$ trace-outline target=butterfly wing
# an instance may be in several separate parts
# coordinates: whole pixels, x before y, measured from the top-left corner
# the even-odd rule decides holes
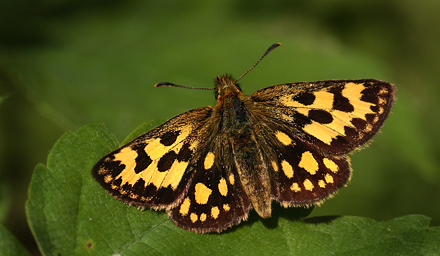
[[[297,137],[323,152],[331,154],[345,154],[363,145],[375,135],[383,124],[389,113],[394,100],[395,89],[393,85],[382,81],[370,79],[360,80],[334,80],[311,82],[292,83],[273,86],[259,90],[251,95],[251,99],[259,105],[269,118],[276,119],[272,121],[292,131]]]
[[[394,86],[385,82],[374,80],[337,80],[277,85],[259,90],[251,95],[255,122],[261,124],[255,130],[268,164],[272,190],[272,197],[285,206],[308,206],[319,204],[325,199],[331,196],[347,183],[351,176],[351,170],[347,153],[363,145],[376,134],[387,117],[394,100]]]
[[[230,147],[227,142],[227,138],[220,135],[215,135],[206,147],[201,156],[195,164],[195,173],[184,200],[176,207],[167,211],[175,224],[185,229],[201,233],[212,232],[220,232],[228,227],[234,225],[247,218],[251,205],[249,198],[242,188],[236,167],[233,163],[233,158]]]
[[[206,107],[191,110],[175,117],[155,128],[136,138],[127,144],[103,157],[92,169],[92,175],[110,194],[130,204],[142,206],[147,206],[157,209],[173,207],[181,201],[188,188],[187,184],[191,181],[194,171],[191,161],[195,159],[203,146],[200,142],[199,138],[201,127],[211,115],[212,108]]]

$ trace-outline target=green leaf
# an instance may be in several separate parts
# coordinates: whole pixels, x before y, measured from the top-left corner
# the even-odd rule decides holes
[[[52,254],[71,255],[82,246],[87,246],[87,242],[80,240],[81,237],[86,237],[83,226],[88,224],[90,210],[97,210],[92,205],[88,208],[97,199],[93,191],[94,182],[91,178],[89,171],[97,159],[102,156],[102,152],[109,151],[118,145],[114,136],[100,125],[89,125],[81,128],[76,132],[66,132],[53,147],[48,157],[46,166],[40,164],[36,166],[31,182],[26,208],[29,224],[40,248],[45,254]]]
[[[345,216],[341,217],[318,217],[300,220],[303,210],[294,208],[284,209],[274,204],[273,218],[262,220],[252,210],[249,220],[219,234],[197,234],[177,228],[163,211],[139,210],[135,207],[129,207],[106,193],[91,176],[90,172],[94,164],[105,154],[118,147],[115,136],[101,124],[93,124],[82,127],[78,131],[65,133],[51,150],[46,165],[39,164],[35,169],[30,186],[26,208],[31,229],[43,254],[48,255],[197,255],[205,254],[214,255],[257,255],[262,254],[287,255],[423,255],[437,253],[440,249],[440,229],[436,227],[429,227],[430,218],[420,215],[406,216],[383,222],[378,222],[366,218]],[[142,127],[136,130],[137,135],[142,132]],[[150,125],[146,124],[143,129],[149,129]]]
[[[4,226],[0,225],[0,255],[16,256],[14,255],[21,256],[30,255],[29,253],[19,241],[7,230]]]

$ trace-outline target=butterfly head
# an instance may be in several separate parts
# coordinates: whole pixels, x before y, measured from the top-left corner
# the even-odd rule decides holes
[[[254,68],[255,68],[264,57],[274,49],[281,45],[281,43],[276,43],[272,45],[267,49],[267,50],[258,60],[254,65],[241,75],[238,79],[234,80],[230,75],[226,74],[222,76],[217,76],[215,79],[216,99],[218,102],[223,100],[224,98],[229,97],[235,97],[242,93],[242,91],[240,87],[237,82],[242,78]]]
[[[240,87],[236,82],[229,74],[227,74],[220,76],[216,76],[215,80],[216,98],[218,100],[223,100],[225,97],[230,96],[241,94],[241,90],[242,91]]]

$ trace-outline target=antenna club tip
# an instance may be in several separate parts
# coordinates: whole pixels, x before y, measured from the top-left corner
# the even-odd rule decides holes
[[[269,47],[267,51],[264,55],[264,56],[268,54],[268,53],[281,45],[281,43],[277,42],[279,43],[275,43]]]
[[[282,44],[280,43],[279,42],[274,44],[268,49],[272,50],[280,46]]]
[[[165,87],[169,86],[167,87],[175,86],[174,84],[167,82],[161,82],[157,83],[153,86],[158,87]]]

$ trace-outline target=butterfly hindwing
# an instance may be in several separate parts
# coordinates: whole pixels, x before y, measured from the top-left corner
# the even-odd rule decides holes
[[[287,124],[296,136],[322,151],[332,154],[345,154],[364,144],[376,134],[387,117],[394,101],[394,87],[390,84],[382,81],[371,79],[364,79],[360,80],[333,80],[310,82],[291,83],[273,86],[261,89],[251,95],[251,99],[261,105],[270,120],[276,123]]]
[[[174,208],[169,211],[169,215],[177,225],[186,229],[199,232],[219,232],[247,218],[251,205],[249,198],[242,188],[236,167],[233,163],[231,155],[227,143],[222,140],[221,136],[216,136],[215,143],[211,143],[212,147],[206,144],[206,149],[195,164],[195,169],[194,176],[189,184],[189,188],[185,198]]]
[[[276,130],[272,139],[268,142],[275,152],[276,156],[269,159],[270,176],[273,198],[279,202],[284,206],[310,206],[322,203],[323,200],[330,197],[334,194],[347,183],[351,175],[351,171],[348,158],[344,156],[333,156],[329,155],[325,156],[314,148],[300,140],[287,131]]]

